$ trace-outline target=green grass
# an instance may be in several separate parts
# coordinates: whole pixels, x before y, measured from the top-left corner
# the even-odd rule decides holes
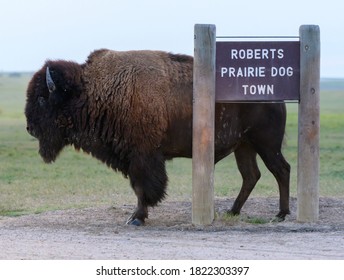
[[[234,215],[227,213],[216,213],[216,219],[219,220],[228,225],[234,225],[240,223],[238,222],[242,222],[252,224],[265,224],[277,221],[277,220],[275,217],[273,220],[261,217],[254,216],[254,217],[249,216],[245,215]]]
[[[120,174],[114,172],[92,157],[75,151],[71,148],[65,149],[54,164],[44,164],[38,153],[38,142],[25,131],[26,124],[24,115],[25,97],[25,92],[30,76],[12,77],[1,75],[0,80],[0,215],[15,216],[30,213],[40,213],[48,210],[129,204],[136,204],[136,198],[129,185],[129,181]],[[321,92],[321,107],[320,196],[344,196],[344,90],[330,90]],[[192,163],[190,159],[175,159],[167,163],[167,169],[169,176],[168,199],[173,200],[191,200],[192,187]],[[215,174],[215,195],[219,197],[236,197],[241,185],[241,177],[237,169],[233,154],[216,165]],[[286,144],[284,148],[284,155],[292,166],[291,181],[291,195],[296,197],[297,143],[297,104],[288,104],[288,116]],[[262,176],[251,196],[278,196],[278,190],[275,180],[263,163],[259,161]],[[251,223],[259,223],[258,220]]]

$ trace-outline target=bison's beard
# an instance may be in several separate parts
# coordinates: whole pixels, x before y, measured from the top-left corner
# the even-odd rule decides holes
[[[57,141],[62,139],[54,139],[44,140],[44,141],[40,139],[39,142],[39,153],[44,161],[46,163],[50,163],[54,162],[62,150],[64,146],[65,146],[64,141]]]

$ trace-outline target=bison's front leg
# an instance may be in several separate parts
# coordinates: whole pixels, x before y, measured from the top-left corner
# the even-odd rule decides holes
[[[129,176],[132,187],[138,199],[137,208],[130,218],[128,219],[127,224],[140,226],[144,224],[145,220],[148,216],[148,206],[156,206],[160,201],[164,199],[167,182],[167,177],[165,167],[165,159],[159,152],[148,156],[144,156],[138,157],[131,161],[129,169]]]
[[[148,207],[144,202],[144,193],[142,188],[138,184],[136,185],[132,185],[133,188],[138,199],[137,206],[136,210],[135,211],[128,219],[126,223],[127,224],[131,225],[140,226],[144,224],[144,220],[148,217]]]

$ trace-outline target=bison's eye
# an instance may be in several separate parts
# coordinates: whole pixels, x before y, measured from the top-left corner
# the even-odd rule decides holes
[[[38,102],[41,107],[43,107],[44,106],[46,102],[44,98],[45,97],[40,96],[39,98],[38,96]]]

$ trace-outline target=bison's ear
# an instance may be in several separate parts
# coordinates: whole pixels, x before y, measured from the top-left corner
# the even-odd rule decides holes
[[[60,62],[53,65],[46,67],[46,84],[49,91],[49,101],[51,105],[56,106],[60,106],[69,100],[72,96],[79,95],[81,86],[80,75],[80,67],[78,64],[70,62]]]

